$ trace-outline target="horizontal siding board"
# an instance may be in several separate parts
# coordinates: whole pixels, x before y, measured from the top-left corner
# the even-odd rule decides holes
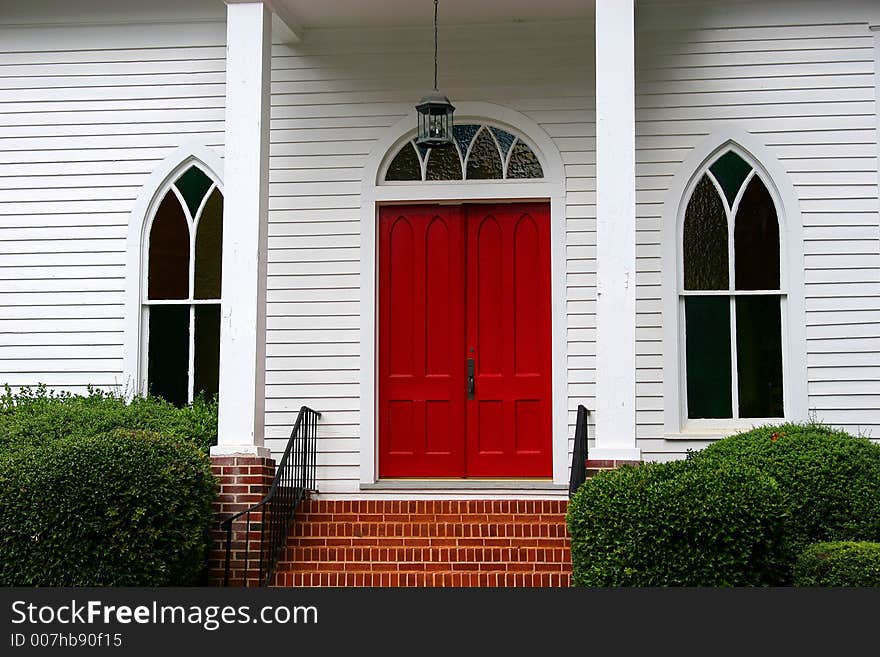
[[[767,3],[734,16],[707,6],[699,19],[713,28],[654,30],[650,20],[643,21],[637,57],[637,181],[639,218],[661,219],[667,189],[688,151],[721,125],[733,125],[752,132],[779,159],[795,186],[803,212],[810,406],[823,412],[826,421],[848,426],[865,419],[861,413],[880,412],[871,378],[875,373],[880,314],[877,285],[880,260],[877,245],[877,122],[872,38],[861,26],[842,22],[832,9],[820,10],[814,24],[800,24],[801,9],[790,2],[790,19],[776,20],[771,27],[760,22],[783,4]],[[661,383],[663,368],[637,369],[639,423],[637,435],[648,459],[658,454],[683,455],[686,446],[706,444],[663,441],[662,417],[643,416],[657,401],[641,383]],[[637,238],[641,255],[664,240],[659,226],[638,225]],[[658,342],[650,344],[639,334],[637,366],[660,365],[649,358],[660,353]],[[638,299],[656,298],[658,289],[637,278]],[[638,259],[639,273],[645,277],[652,260]],[[682,17],[681,26],[695,23],[691,17]],[[636,323],[644,325],[653,321],[639,316]],[[850,394],[859,399],[845,408]]]
[[[735,123],[762,139],[790,175],[801,201],[804,222],[810,402],[826,420],[849,427],[877,425],[878,336],[877,139],[872,41],[864,26],[842,20],[829,8],[817,23],[800,24],[795,10],[787,21],[765,24],[774,7],[753,5],[739,16],[711,9],[676,25],[703,23],[704,29],[667,29],[640,18],[637,58],[637,438],[646,458],[675,458],[702,441],[663,441],[663,370],[660,254],[664,236],[661,220],[668,187],[690,150],[720,125]],[[0,28],[0,329],[0,370],[15,386],[39,380],[80,391],[85,384],[119,385],[125,240],[130,211],[141,186],[157,162],[183,141],[198,138],[223,151],[225,30],[222,23],[188,25],[34,29],[27,38],[20,30]],[[321,491],[358,491],[360,448],[360,214],[363,165],[384,130],[411,113],[432,54],[421,29],[312,31],[296,46],[273,45],[266,407],[268,445],[278,453],[302,403],[323,410],[318,476]],[[567,177],[565,242],[568,411],[571,432],[577,403],[595,401],[596,307],[595,107],[592,25],[577,22],[553,25],[464,26],[444,36],[445,89],[452,99],[493,101],[524,113],[540,124],[561,151]],[[71,352],[58,369],[46,368],[67,346]]]
[[[181,143],[198,138],[222,146],[224,113],[225,27],[223,23],[42,27],[0,30],[0,225],[0,381],[22,386],[39,382],[80,392],[87,385],[122,386],[125,254],[130,212],[144,182],[159,161]]]

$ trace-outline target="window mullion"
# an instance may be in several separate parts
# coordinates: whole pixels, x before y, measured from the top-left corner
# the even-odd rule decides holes
[[[736,318],[736,300],[735,293],[736,289],[735,244],[735,216],[733,208],[727,207],[728,239],[728,275],[730,294],[729,312],[730,316],[730,327],[731,379],[731,405],[733,419],[739,419],[738,372],[738,366]]]
[[[139,347],[139,375],[139,380],[135,382],[136,389],[134,393],[146,396],[150,394],[149,385],[149,363],[148,352],[150,341],[150,306],[144,306],[141,321],[142,341]]]
[[[738,379],[738,366],[736,318],[736,296],[731,293],[729,306],[730,318],[731,362],[731,375],[732,413],[734,419],[739,419]]]
[[[195,305],[190,305],[189,340],[188,367],[188,402],[192,402],[194,395],[194,377],[195,345]]]

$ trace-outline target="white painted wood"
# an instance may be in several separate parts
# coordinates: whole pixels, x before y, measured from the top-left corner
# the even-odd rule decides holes
[[[271,12],[261,1],[227,5],[227,66],[225,140],[225,162],[226,176],[222,265],[224,274],[221,307],[220,373],[218,443],[212,450],[212,455],[246,454],[267,455],[269,451],[264,447],[265,393],[266,376],[265,361],[269,160],[269,86],[271,71]]]
[[[877,163],[876,167],[877,171],[878,187],[877,193],[878,203],[880,203],[880,9],[875,9],[875,12],[871,19],[870,29],[873,36],[874,50],[875,107],[876,130],[877,158]],[[878,252],[880,252],[880,207],[878,207],[878,230],[877,234],[878,246]]]
[[[0,366],[0,381],[15,384],[44,384],[80,392],[89,384],[114,386],[132,393],[137,387],[139,354],[139,239],[151,200],[168,175],[187,157],[194,157],[214,177],[222,176],[222,160],[208,142],[222,144],[223,115],[224,25],[215,23],[192,23],[181,6],[177,26],[158,22],[133,25],[89,23],[89,12],[84,9],[77,20],[65,25],[44,25],[52,14],[39,15],[32,27],[0,27],[0,175],[0,212],[3,216],[0,245],[0,336],[6,355]],[[197,107],[188,107],[185,101],[162,100],[160,109],[152,110],[125,99],[132,88],[151,90],[148,95],[174,99],[185,77],[186,83],[203,92]],[[123,2],[113,5],[123,22]],[[215,140],[198,139],[206,134],[219,135]],[[46,352],[51,344],[68,348]],[[128,3],[135,14],[142,9]]]
[[[785,197],[786,221],[791,219],[790,207],[797,209],[803,228],[798,236],[789,224],[784,247],[807,253],[786,269],[789,285],[803,279],[803,296],[789,294],[786,312],[799,315],[787,325],[785,348],[795,372],[786,372],[786,405],[797,418],[814,417],[852,430],[851,418],[829,406],[828,388],[816,395],[817,385],[839,386],[842,394],[859,374],[851,362],[870,362],[871,355],[844,348],[834,367],[807,368],[807,354],[835,352],[835,340],[878,338],[878,305],[876,232],[851,232],[875,227],[877,194],[865,176],[877,180],[876,124],[869,127],[863,101],[876,95],[874,75],[847,74],[846,70],[863,71],[874,45],[863,23],[849,23],[830,13],[817,23],[808,23],[794,6],[790,19],[773,28],[760,27],[781,5],[776,3],[729,28],[693,29],[687,21],[661,30],[640,32],[640,94],[637,137],[640,184],[652,176],[651,186],[641,184],[638,193],[641,216],[661,216],[664,280],[671,280],[667,265],[675,242],[667,222],[676,220],[658,208],[653,192],[667,187],[676,195],[679,181],[659,178],[699,166],[694,149],[708,156],[702,147],[730,127],[765,152],[757,158],[773,167],[772,177],[790,189],[770,191]],[[677,387],[679,362],[665,345],[677,345],[679,337],[664,311],[664,369],[645,369],[650,364],[640,351],[637,370],[664,384],[666,412],[663,426],[648,423],[648,416],[638,412],[640,445],[649,438],[678,435],[683,410],[674,401],[684,397]],[[789,76],[773,64],[792,61],[794,56],[814,62],[849,62],[854,66],[800,79]],[[678,81],[679,75],[654,74],[657,63],[699,74],[699,80]],[[650,459],[654,453],[684,454],[676,439],[662,447],[645,447]],[[653,294],[653,287],[639,285],[639,299]],[[685,153],[667,148],[676,141],[689,147]],[[639,244],[652,244],[648,233],[639,232]],[[832,288],[862,281],[863,288]],[[640,394],[639,409],[652,407]],[[880,390],[868,384],[867,393]],[[722,70],[733,61],[738,67]]]
[[[635,440],[636,414],[635,374],[636,258],[635,138],[635,52],[634,1],[596,0],[596,203],[597,221],[596,250],[598,287],[595,307],[597,330],[595,447],[590,450],[591,459],[640,459],[640,453]]]
[[[880,262],[875,182],[877,178],[877,34],[866,29],[877,3],[766,0],[723,7],[719,2],[639,4],[637,22],[635,266],[635,435],[644,458],[669,459],[706,444],[706,439],[664,439],[669,367],[662,340],[666,319],[662,282],[666,196],[683,161],[711,135],[731,124],[763,143],[795,190],[803,222],[805,371],[807,413],[850,430],[880,432],[877,408]],[[127,235],[135,204],[162,182],[146,180],[177,147],[193,142],[217,155],[224,151],[226,23],[179,22],[183,6],[163,21],[115,24],[77,7],[77,25],[36,15],[30,27],[0,26],[0,282],[0,379],[17,384],[43,382],[81,392],[87,383],[121,386],[133,349],[120,347],[129,339]],[[325,412],[320,431],[322,493],[353,494],[370,478],[361,441],[374,433],[360,392],[369,367],[362,312],[372,280],[362,274],[363,255],[376,247],[362,238],[362,179],[369,156],[389,127],[413,119],[413,105],[425,90],[432,62],[432,44],[424,29],[311,30],[296,45],[273,45],[267,286],[266,445],[278,451],[297,407],[305,402]],[[596,410],[597,311],[596,131],[592,23],[573,21],[560,24],[463,25],[441,39],[440,75],[453,103],[488,102],[528,116],[559,152],[566,186],[554,259],[565,272],[564,304],[554,308],[566,356],[554,372],[554,411],[554,463],[568,463],[559,435],[572,436],[578,402]],[[47,372],[21,372],[66,350],[70,360]],[[547,198],[550,190],[508,192]]]

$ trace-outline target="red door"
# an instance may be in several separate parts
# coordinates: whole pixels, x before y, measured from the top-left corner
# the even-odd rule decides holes
[[[550,477],[552,469],[551,443],[549,207],[545,204],[382,207],[379,224],[379,477]]]

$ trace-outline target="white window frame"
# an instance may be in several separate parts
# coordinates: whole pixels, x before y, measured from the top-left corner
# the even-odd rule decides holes
[[[771,422],[808,420],[808,410],[804,294],[803,238],[799,202],[786,173],[773,155],[752,135],[734,127],[727,127],[705,140],[680,167],[664,204],[662,266],[664,325],[663,334],[664,356],[664,434],[666,438],[703,439],[719,438],[732,433]],[[783,374],[783,418],[745,418],[689,419],[687,413],[686,358],[684,304],[684,296],[714,294],[729,296],[733,305],[737,296],[762,293],[780,295]],[[684,291],[682,247],[684,215],[693,190],[713,162],[728,150],[732,150],[749,164],[765,185],[776,207],[780,242],[780,289],[771,291]],[[735,266],[733,244],[735,214],[747,180],[741,188],[728,219],[728,252],[731,271]],[[731,320],[732,391],[735,413],[737,406],[736,376],[735,313]],[[727,200],[719,188],[727,212]]]
[[[129,397],[147,392],[149,322],[147,309],[152,305],[190,305],[190,346],[188,380],[188,399],[192,400],[194,351],[192,347],[194,338],[194,305],[220,304],[222,300],[193,300],[194,251],[198,225],[194,223],[187,204],[175,190],[184,210],[190,232],[189,298],[185,300],[147,301],[147,288],[149,236],[155,214],[166,194],[179,177],[193,165],[198,167],[214,182],[202,201],[196,220],[201,217],[201,210],[215,188],[223,194],[223,161],[213,149],[202,143],[191,143],[177,148],[156,166],[142,187],[129,219],[126,255],[126,290],[123,370],[125,394]]]

